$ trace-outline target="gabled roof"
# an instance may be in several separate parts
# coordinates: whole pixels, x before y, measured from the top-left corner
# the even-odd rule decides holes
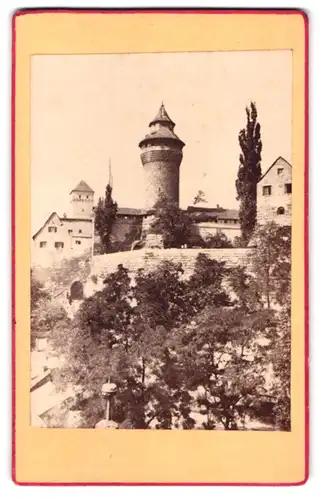
[[[50,216],[49,216],[45,222],[41,227],[32,237],[32,239],[35,239],[37,236],[43,229],[54,216],[57,216],[59,220],[61,220],[57,213],[56,212],[52,212]]]
[[[70,194],[74,192],[85,192],[94,193],[94,192],[88,185],[85,181],[81,180],[77,185],[70,193]]]
[[[79,218],[69,217],[63,217],[59,219],[63,222],[92,222],[92,219],[89,217],[85,218],[77,217]]]
[[[268,173],[277,163],[281,161],[291,168],[292,168],[292,165],[281,156],[279,156],[274,162],[261,177],[258,182],[260,182]]]
[[[151,126],[157,123],[168,123],[173,126],[174,128],[175,124],[171,119],[166,111],[163,103],[161,103],[161,105],[157,114],[154,119],[150,122],[149,126]]]

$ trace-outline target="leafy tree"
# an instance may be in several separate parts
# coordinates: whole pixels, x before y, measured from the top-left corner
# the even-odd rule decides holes
[[[270,311],[263,311],[246,314],[242,309],[218,308],[207,307],[196,317],[192,325],[182,328],[178,333],[176,348],[179,358],[179,367],[184,373],[185,386],[187,390],[195,392],[196,403],[200,408],[201,412],[208,416],[206,428],[214,428],[221,425],[227,430],[235,430],[243,426],[247,417],[254,417],[259,401],[266,398],[265,379],[265,370],[261,358],[261,346],[259,342],[260,337],[271,328],[271,320]]]
[[[205,198],[205,194],[202,190],[198,190],[198,191],[195,197],[194,198],[193,205],[195,205],[201,203],[207,203],[206,196]]]
[[[230,269],[228,275],[228,284],[230,285],[231,289],[235,296],[235,302],[240,308],[246,312],[252,312],[262,308],[263,305],[259,289],[256,278],[253,275],[249,274],[243,266],[237,266]]]
[[[45,290],[43,284],[34,278],[32,271],[31,273],[31,344],[33,347],[35,337],[49,333],[56,325],[60,326],[62,322],[66,322],[68,319],[66,311],[56,300],[52,300],[47,290]]]
[[[110,378],[118,387],[112,409],[112,417],[123,428],[145,429],[153,427],[163,429],[179,427],[190,429],[199,425],[191,415],[192,407],[207,416],[206,428],[211,429],[221,426],[228,430],[243,428],[247,419],[256,418],[267,419],[279,428],[287,429],[289,414],[289,378],[288,324],[272,309],[263,308],[261,287],[257,286],[256,275],[248,274],[244,268],[227,269],[224,263],[213,260],[201,253],[197,259],[194,271],[185,281],[182,265],[166,261],[153,271],[141,268],[131,280],[128,270],[122,266],[106,277],[104,288],[83,302],[74,320],[52,328],[53,343],[57,351],[65,356],[66,364],[55,374],[57,386],[64,387],[70,382],[80,390],[75,409],[82,409],[84,427],[93,427],[104,416],[105,406],[100,393],[102,384]],[[235,295],[235,301],[231,300],[223,284],[228,282]],[[267,370],[271,365],[273,373],[271,385],[267,384]]]
[[[273,333],[271,342],[273,347],[269,353],[269,357],[275,374],[272,386],[272,393],[275,399],[274,409],[273,407],[275,425],[282,430],[287,431],[291,430],[291,322],[290,311],[284,308],[279,315],[278,327]]]
[[[178,207],[176,203],[171,203],[165,200],[161,200],[156,205],[155,219],[151,225],[151,231],[156,233],[162,235],[165,248],[179,248],[189,243],[189,238],[191,233],[192,223],[190,215]]]
[[[116,218],[117,212],[117,203],[113,201],[112,194],[112,188],[109,183],[106,187],[104,199],[100,198],[98,201],[97,207],[95,209],[95,229],[99,235],[102,246],[105,253],[107,253],[110,251],[111,243],[111,235],[114,223]]]
[[[243,248],[247,246],[247,240],[246,242],[242,236],[236,236],[233,241],[233,247],[238,248]]]
[[[239,216],[242,235],[245,241],[249,241],[256,224],[257,183],[261,176],[261,156],[262,146],[260,125],[257,120],[257,111],[255,103],[251,101],[250,107],[246,107],[247,122],[246,127],[241,130],[238,137],[241,153],[239,159],[240,165],[238,171],[236,183],[237,198],[240,202]]]
[[[31,281],[30,282],[30,302],[31,312],[33,312],[36,308],[40,300],[43,300],[48,298],[48,292],[44,289],[44,285],[40,281],[36,279],[34,275],[33,270],[31,270],[30,277]]]
[[[259,227],[254,234],[254,240],[256,244],[250,255],[250,263],[252,270],[256,277],[258,289],[265,301],[267,307],[270,308],[273,302],[282,305],[285,301],[285,296],[290,294],[291,280],[291,227],[280,226],[273,222],[271,222]]]
[[[233,247],[232,243],[228,237],[223,233],[220,232],[215,235],[207,237],[205,240],[205,248],[231,248]]]

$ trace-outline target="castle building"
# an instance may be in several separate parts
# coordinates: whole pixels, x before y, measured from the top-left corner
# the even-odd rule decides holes
[[[182,150],[185,145],[174,132],[175,124],[170,118],[166,111],[163,102],[158,113],[154,119],[149,123],[150,131],[139,144],[141,151],[141,161],[146,174],[146,198],[145,209],[152,209],[159,201],[167,201],[179,205],[179,186],[180,166],[182,159]]]
[[[90,188],[86,182],[82,180],[77,185],[74,189],[70,192],[73,217],[77,218],[86,219],[91,219],[93,215],[94,199],[94,191]]]
[[[156,204],[160,202],[170,202],[179,206],[180,167],[182,160],[184,143],[174,132],[175,124],[171,119],[162,103],[157,115],[149,124],[150,131],[140,142],[141,160],[146,176],[146,190],[145,209],[118,207],[117,215],[111,234],[112,252],[126,251],[143,246],[160,246],[160,241],[150,231]],[[94,192],[85,181],[80,181],[70,193],[71,213],[70,218],[65,214],[61,217],[54,211],[33,237],[32,263],[45,265],[61,259],[80,255],[86,251],[95,252],[100,245],[99,238],[94,231]],[[259,225],[273,220],[282,225],[291,225],[292,166],[280,156],[259,180],[257,188],[257,221]],[[225,234],[232,242],[236,236],[240,236],[240,227],[238,210],[196,205],[186,208],[193,221],[195,236],[205,239],[220,233]]]
[[[284,158],[279,157],[268,169],[258,182],[257,187],[257,221],[260,225],[273,221],[278,224],[286,226],[291,226],[292,218],[292,167]]]
[[[37,264],[46,265],[64,258],[80,255],[86,251],[90,251],[92,247],[93,243],[94,217],[93,219],[94,192],[84,181],[80,181],[74,189],[70,193],[70,200],[72,216],[68,218],[66,214],[61,217],[55,212],[52,213],[38,231],[33,235],[32,262]]]

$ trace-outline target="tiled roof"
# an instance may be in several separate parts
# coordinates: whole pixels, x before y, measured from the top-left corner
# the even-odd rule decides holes
[[[149,126],[161,122],[167,122],[173,126],[175,126],[175,123],[172,121],[167,112],[165,109],[164,104],[162,103],[158,112],[154,119],[150,122]]]
[[[147,211],[144,209],[132,208],[122,207],[118,207],[117,212],[118,215],[129,215],[142,216],[147,215]]]
[[[218,215],[218,219],[239,219],[239,214],[238,210],[232,209],[228,209],[223,212],[219,212]]]
[[[59,219],[64,222],[92,222],[92,219],[88,217],[89,218],[75,218],[63,217]]]
[[[71,192],[71,193],[76,191],[77,192],[87,192],[94,193],[94,192],[88,185],[85,181],[81,180],[77,185]]]
[[[140,146],[145,142],[149,140],[162,139],[167,139],[174,140],[180,143],[181,143],[182,148],[185,144],[179,138],[175,133],[168,128],[163,126],[162,126],[157,130],[152,132],[146,135],[143,140],[139,143],[139,147]]]
[[[216,218],[219,220],[239,220],[239,215],[238,210],[234,209],[214,208],[190,206],[186,210],[197,217],[205,217],[208,219],[212,217]]]

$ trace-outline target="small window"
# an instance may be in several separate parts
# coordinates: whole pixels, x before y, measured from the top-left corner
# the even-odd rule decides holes
[[[83,233],[82,232],[81,228],[80,230],[79,228],[79,234]]]
[[[283,173],[284,169],[282,168],[278,168],[277,170],[277,174],[280,175]]]
[[[90,198],[88,197],[90,196],[86,195],[86,199]]]
[[[292,193],[292,184],[290,183],[286,184],[285,185],[285,193],[290,194]]]
[[[69,235],[73,233],[73,230],[71,229],[69,229],[68,232]]]
[[[81,195],[79,195],[79,199],[81,199]]]
[[[64,248],[64,243],[62,242],[55,242],[55,247],[56,249],[60,249]]]
[[[271,195],[272,191],[271,186],[269,185],[265,186],[263,186],[263,190],[262,191],[264,196],[268,196]]]
[[[45,248],[47,244],[47,242],[45,241],[41,241],[39,245],[41,249],[42,248]]]
[[[76,242],[74,242],[78,245],[81,245],[81,241],[80,240],[76,240]]]
[[[283,215],[285,214],[285,210],[284,207],[279,207],[277,210],[277,215]]]
[[[51,226],[48,227],[48,232],[52,232],[56,233],[57,231],[57,227]]]

